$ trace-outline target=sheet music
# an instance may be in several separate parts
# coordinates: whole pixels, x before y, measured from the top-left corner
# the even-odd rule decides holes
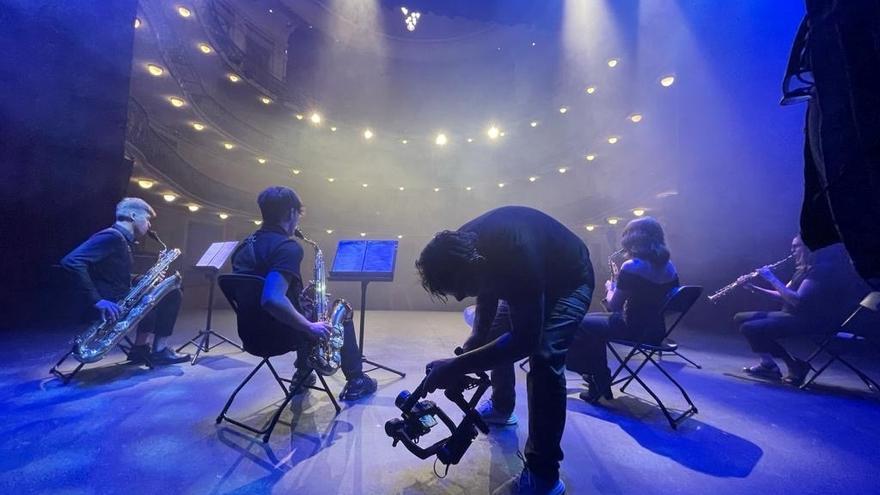
[[[220,242],[212,243],[195,265],[197,267],[208,267],[220,270],[234,250],[238,243],[238,241],[229,241],[225,242]]]

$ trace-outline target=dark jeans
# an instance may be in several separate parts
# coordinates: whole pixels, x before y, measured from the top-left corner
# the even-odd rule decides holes
[[[755,353],[767,353],[774,357],[788,360],[793,357],[777,341],[782,338],[797,336],[819,334],[832,331],[834,327],[821,325],[817,320],[797,316],[781,311],[767,312],[763,311],[737,313],[734,317],[735,322]]]
[[[527,379],[529,434],[525,449],[526,464],[531,471],[541,477],[551,479],[558,479],[559,463],[564,457],[560,445],[566,418],[567,391],[565,377],[565,359],[568,348],[581,321],[588,309],[592,294],[592,286],[583,285],[565,296],[545,302],[542,336],[539,346],[529,357],[530,361]]]
[[[588,313],[584,318],[567,355],[567,365],[569,369],[578,373],[594,375],[603,373],[608,370],[607,359],[607,341],[612,338],[637,340],[641,337],[630,331],[619,313],[605,312]]]
[[[344,342],[341,352],[341,369],[346,379],[349,380],[359,377],[363,374],[361,356],[355,332],[355,328],[352,320],[349,319],[344,321]],[[297,357],[295,363],[295,368],[299,369],[307,366],[306,361],[310,352],[312,347],[305,337],[298,332],[290,330],[290,338],[287,342],[291,351],[297,351]]]
[[[813,250],[843,241],[859,274],[866,279],[880,279],[880,163],[880,94],[877,90],[876,71],[880,63],[880,7],[875,0],[807,0],[806,5],[810,31],[807,43],[815,84],[807,113],[805,156],[805,192],[801,218],[801,235],[806,245]]]
[[[172,334],[181,305],[182,297],[182,292],[178,289],[170,292],[148,313],[144,317],[138,325],[137,329],[137,333],[152,333],[156,337],[167,337]]]

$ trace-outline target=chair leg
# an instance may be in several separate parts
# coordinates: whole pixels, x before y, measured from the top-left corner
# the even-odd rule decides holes
[[[651,361],[658,370],[671,382],[678,388],[683,397],[695,414],[697,412],[696,408],[692,400],[689,395],[681,384],[676,380],[674,378],[661,364],[651,358],[651,355],[646,358]]]
[[[340,413],[341,409],[334,395],[327,384],[325,379],[323,375],[316,373],[319,380],[321,384],[321,388],[315,387],[314,388],[324,391],[327,394],[331,401],[335,409],[337,415]]]
[[[857,375],[870,390],[876,391],[880,391],[880,387],[877,383],[864,373],[846,360],[838,355],[837,360],[847,367]]]
[[[521,370],[526,371],[526,365],[528,365],[530,361],[529,358],[527,358],[518,364]]]
[[[698,369],[702,369],[702,366],[685,356],[676,350],[672,353],[692,365],[696,368]]]
[[[643,360],[636,369],[624,383],[620,389],[621,392],[625,392],[625,390],[633,380],[635,375],[637,375],[644,367],[648,361],[647,359],[643,359]],[[649,355],[643,351],[645,350],[638,349],[639,353],[646,357]]]
[[[838,358],[833,354],[832,357],[822,366],[817,370],[815,370],[812,376],[805,382],[799,386],[799,389],[803,390],[807,388]]]
[[[611,377],[611,384],[613,385],[622,382],[628,379],[626,378],[616,379],[619,374],[625,369],[628,371],[632,371],[626,365],[636,352],[635,348],[632,348],[627,355],[626,358],[621,358],[620,354],[619,354],[609,341],[607,345],[607,347],[612,353],[615,357],[619,363],[619,364],[615,371]]]
[[[263,359],[238,386],[231,395],[227,401],[223,409],[216,419],[217,424],[221,423],[225,419],[230,419],[225,416],[236,396],[246,383],[248,383],[261,367],[269,361],[267,359]]]

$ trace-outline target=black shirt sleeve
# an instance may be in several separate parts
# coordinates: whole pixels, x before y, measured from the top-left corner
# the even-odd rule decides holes
[[[94,264],[104,259],[119,248],[120,242],[125,242],[116,235],[108,232],[101,232],[91,237],[68,254],[61,260],[61,264],[72,276],[75,290],[87,297],[92,306],[102,298],[93,281],[88,269]]]
[[[304,255],[302,247],[296,242],[292,240],[287,240],[282,243],[272,252],[267,260],[267,273],[273,271],[277,271],[287,277],[290,282],[294,280],[301,282],[300,266]]]

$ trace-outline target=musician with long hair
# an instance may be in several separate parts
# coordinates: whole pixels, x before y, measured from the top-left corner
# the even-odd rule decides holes
[[[330,336],[331,328],[327,322],[311,320],[301,298],[304,287],[300,271],[300,267],[304,254],[303,248],[292,238],[304,209],[302,202],[294,190],[281,186],[272,186],[261,192],[257,200],[263,220],[261,227],[238,246],[232,256],[233,272],[264,277],[265,281],[261,300],[262,308],[280,323],[279,327],[264,330],[263,341],[254,345],[298,352],[292,382],[303,384],[293,392],[301,393],[318,380],[307,362],[307,356],[314,343]],[[344,323],[344,344],[341,350],[341,368],[347,382],[340,396],[342,400],[353,401],[369,396],[377,390],[377,381],[363,373],[361,358],[355,335],[353,322],[348,318]]]
[[[662,227],[658,221],[651,217],[643,217],[629,222],[622,233],[621,244],[628,260],[621,265],[617,279],[606,281],[606,304],[608,311],[590,313],[585,316],[576,337],[569,350],[567,365],[569,369],[583,374],[589,388],[579,396],[589,403],[596,403],[601,398],[611,399],[611,375],[607,363],[606,345],[609,339],[616,338],[651,343],[660,343],[665,333],[665,325],[660,311],[670,291],[679,285],[678,275],[670,259],[670,252],[666,246]]]
[[[744,367],[742,371],[751,375],[777,380],[796,386],[802,383],[810,369],[809,364],[793,355],[780,344],[779,340],[787,337],[825,333],[834,329],[857,302],[862,292],[841,244],[811,252],[797,235],[792,241],[791,249],[797,269],[788,283],[784,283],[767,267],[758,268],[758,276],[771,287],[766,288],[750,282],[743,285],[753,292],[765,295],[783,305],[779,311],[756,311],[742,312],[735,315],[734,321],[754,352],[761,356],[758,364]],[[775,359],[783,360],[788,373],[783,377]]]
[[[114,224],[96,233],[64,257],[61,262],[62,267],[71,274],[76,291],[89,307],[89,317],[115,321],[122,315],[117,302],[126,296],[131,287],[131,274],[133,262],[132,249],[150,232],[151,221],[157,214],[143,198],[126,197],[117,204]],[[155,364],[169,364],[185,362],[190,359],[190,355],[177,353],[167,345],[181,305],[181,293],[179,289],[170,292],[138,324],[135,342],[128,355],[130,363],[136,364],[148,362]],[[148,342],[152,334],[152,348]]]

